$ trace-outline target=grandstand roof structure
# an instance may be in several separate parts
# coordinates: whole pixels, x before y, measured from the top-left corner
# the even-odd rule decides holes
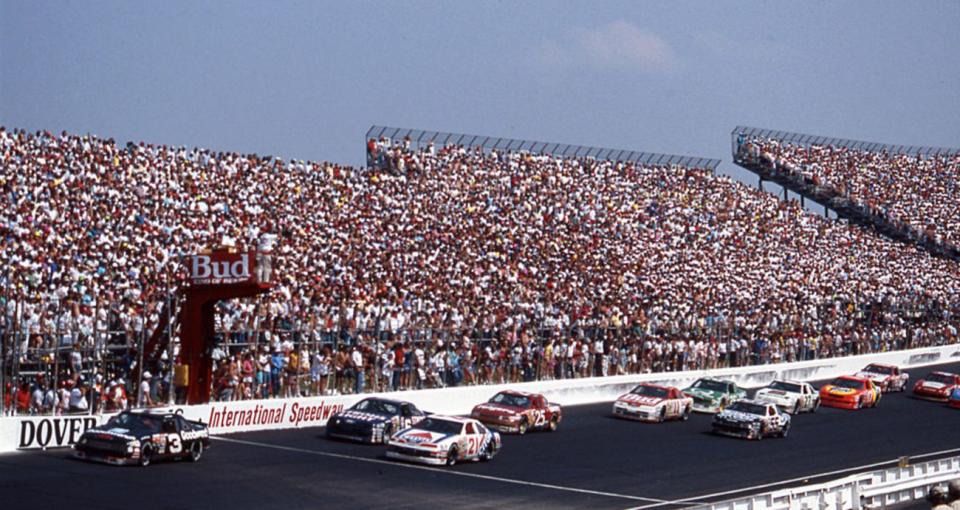
[[[505,138],[493,136],[475,135],[373,125],[366,133],[365,139],[385,137],[395,140],[409,137],[411,144],[417,147],[433,142],[441,146],[450,144],[474,147],[482,147],[485,151],[526,152],[536,154],[546,154],[568,158],[591,158],[603,160],[632,162],[646,165],[665,166],[673,165],[702,168],[713,170],[719,165],[720,160],[693,156],[675,155],[559,143]]]
[[[885,151],[892,154],[914,154],[926,156],[932,156],[945,155],[950,156],[960,154],[960,148],[933,147],[882,143],[847,139],[783,131],[745,126],[738,126],[731,132],[732,152],[736,157],[739,145],[738,140],[739,135],[754,136],[783,141],[808,147],[814,145],[829,145],[851,149],[875,152]]]

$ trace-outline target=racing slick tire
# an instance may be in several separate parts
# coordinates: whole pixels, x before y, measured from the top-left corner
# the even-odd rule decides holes
[[[780,439],[781,438],[786,438],[788,435],[790,427],[790,424],[786,424],[781,430],[779,434]]]
[[[684,410],[681,415],[681,421],[685,421],[689,420],[690,415],[692,411],[691,407],[687,406]]]
[[[520,423],[518,427],[518,434],[520,435],[524,435],[528,430],[529,425],[526,418],[523,418]]]
[[[794,415],[796,415],[800,413],[801,406],[799,400],[797,400],[793,408],[792,413]]]
[[[758,422],[751,427],[751,434],[752,438],[758,441],[762,440],[764,435],[763,432],[762,427]]]
[[[188,453],[188,457],[191,462],[198,462],[201,458],[203,454],[204,450],[204,444],[198,440],[194,441],[190,448]]]
[[[381,438],[381,444],[386,444],[389,438],[393,432],[393,425],[389,423],[384,426]]]
[[[879,395],[878,395],[876,399],[872,402],[870,407],[872,408],[876,408],[878,406],[879,402],[882,397],[882,393]]]
[[[657,423],[662,423],[666,421],[666,408],[661,406],[661,410],[658,416]]]
[[[858,410],[863,408],[863,397],[861,396],[862,397],[858,397],[855,407],[855,409],[857,409]]]
[[[556,417],[552,417],[548,424],[548,431],[553,432],[555,432],[558,428],[558,421]]]
[[[139,465],[142,467],[146,467],[150,465],[153,459],[154,452],[154,448],[150,445],[146,445],[142,447],[140,454]]]
[[[720,412],[724,411],[727,406],[727,402],[726,398],[725,398],[721,400],[721,401],[718,408],[719,412]]]
[[[812,413],[816,413],[819,410],[820,406],[820,400],[821,399],[817,398],[811,410]]]
[[[458,459],[457,458],[459,454],[457,446],[451,446],[448,451],[446,463],[447,466],[452,466],[456,465]]]
[[[490,452],[490,446],[488,445],[480,454],[478,459],[482,462],[487,462],[491,460],[493,456]]]

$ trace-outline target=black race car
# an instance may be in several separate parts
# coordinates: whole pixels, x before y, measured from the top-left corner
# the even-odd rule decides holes
[[[412,403],[378,398],[367,398],[359,402],[350,408],[335,414],[328,421],[326,427],[326,436],[330,438],[345,439],[361,442],[372,443],[384,443],[392,433],[416,424],[428,414],[421,411]]]
[[[155,460],[187,458],[194,462],[198,461],[209,444],[209,434],[207,426],[202,423],[188,420],[181,415],[173,412],[151,411],[127,411],[114,416],[104,425],[89,429],[83,434],[74,446],[74,457],[81,459],[101,462],[117,465],[138,464],[145,467]]]

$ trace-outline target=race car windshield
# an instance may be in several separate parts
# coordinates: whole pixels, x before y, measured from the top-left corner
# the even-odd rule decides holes
[[[668,398],[668,392],[666,389],[658,387],[645,385],[639,385],[630,392],[633,394],[652,397],[661,398]]]
[[[731,411],[743,412],[744,413],[760,415],[766,415],[766,410],[765,406],[760,405],[748,402],[738,401],[729,406],[727,409]]]
[[[489,400],[492,403],[500,404],[508,406],[519,407],[525,408],[530,406],[530,399],[525,396],[506,393],[499,393]]]
[[[787,392],[801,393],[801,386],[797,384],[780,381],[776,381],[769,385],[769,389],[779,390]]]
[[[700,379],[694,383],[692,387],[694,388],[718,392],[727,392],[727,387],[726,383],[714,380]]]
[[[842,379],[836,379],[831,383],[835,386],[845,388],[855,389],[859,389],[863,388],[863,382],[851,379]]]
[[[952,384],[953,380],[952,376],[946,374],[932,373],[925,378],[925,381],[930,382],[934,382],[946,384]]]
[[[864,368],[863,372],[875,373],[879,374],[892,375],[893,373],[893,368],[891,367],[884,366],[872,364]]]
[[[108,420],[107,426],[115,428],[122,428],[130,430],[154,432],[159,432],[161,425],[161,419],[151,416],[139,415],[131,413],[122,413]]]
[[[399,414],[399,410],[398,406],[392,403],[375,399],[365,399],[355,405],[352,409],[359,411],[371,413],[396,415]]]
[[[433,418],[425,418],[415,428],[443,434],[459,434],[461,430],[462,424],[457,422]]]

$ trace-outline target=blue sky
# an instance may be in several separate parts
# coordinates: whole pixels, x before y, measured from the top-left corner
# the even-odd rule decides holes
[[[568,2],[290,2],[286,1],[20,2],[0,0],[0,125],[91,133],[109,137],[360,164],[364,133],[371,123],[723,158],[722,170],[746,178],[730,164],[729,132],[737,123],[875,141],[960,147],[960,1],[779,2],[773,1]]]

